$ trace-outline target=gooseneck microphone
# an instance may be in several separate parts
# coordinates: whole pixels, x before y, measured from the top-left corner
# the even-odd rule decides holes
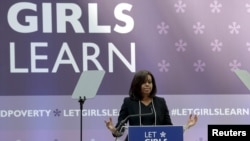
[[[143,113],[128,115],[125,119],[121,120],[121,121],[117,127],[116,129],[117,135],[115,139],[115,141],[117,141],[118,137],[122,136],[124,131],[122,131],[126,122],[130,119],[128,118],[135,117],[139,117],[153,115],[154,114],[153,110],[154,111],[152,107],[150,108],[151,112],[149,113],[145,113],[141,114]]]
[[[124,125],[129,119],[129,118],[134,117],[146,116],[153,115],[153,111],[151,107],[151,112],[150,113],[146,113],[140,114],[142,113],[129,115],[124,119],[123,119],[117,127],[117,131],[120,133],[122,130],[122,128]]]

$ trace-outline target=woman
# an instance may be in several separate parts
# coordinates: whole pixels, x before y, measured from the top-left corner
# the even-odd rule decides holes
[[[119,113],[118,121],[115,127],[113,123],[111,117],[105,122],[107,127],[112,133],[113,137],[118,137],[122,136],[124,129],[122,124],[128,121],[130,126],[156,125],[173,125],[170,117],[168,108],[165,99],[161,97],[156,96],[157,89],[154,76],[150,71],[145,70],[141,70],[136,73],[135,74],[130,87],[129,93],[129,97],[125,97]],[[194,116],[190,115],[187,123],[184,127],[184,131],[194,125],[195,125],[198,119],[197,115]]]

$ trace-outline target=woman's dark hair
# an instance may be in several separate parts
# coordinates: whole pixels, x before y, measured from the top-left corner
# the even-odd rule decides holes
[[[151,93],[150,92],[150,97],[154,97],[156,95],[157,89],[154,76],[153,75],[150,71],[145,70],[141,70],[137,72],[136,72],[133,79],[129,90],[129,94],[130,98],[137,99],[135,100],[140,100],[142,99],[141,90],[141,86],[146,80],[148,75],[150,75],[152,78],[152,83],[153,87]]]

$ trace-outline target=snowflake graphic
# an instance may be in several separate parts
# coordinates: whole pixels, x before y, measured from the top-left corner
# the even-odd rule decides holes
[[[53,111],[54,115],[54,116],[58,116],[59,117],[61,113],[62,112],[58,109],[57,109]]]
[[[214,0],[213,3],[210,4],[211,12],[214,13],[220,13],[221,11],[222,4],[220,2],[219,4],[217,0]]]
[[[161,63],[158,63],[159,71],[161,72],[165,72],[163,71],[168,72],[169,71],[168,67],[170,67],[170,63],[166,62],[166,60],[162,60]]]
[[[175,43],[175,45],[177,48],[176,47],[177,52],[181,52],[179,51],[185,52],[186,50],[186,48],[185,48],[187,45],[186,41],[185,43],[181,38],[179,41]]]
[[[240,66],[241,68],[241,63],[239,62],[235,59],[234,61],[233,59],[233,61],[229,63],[230,68],[231,66],[231,71],[233,72],[238,69],[239,69]]]
[[[205,28],[206,27],[199,22],[197,22],[196,25],[193,25],[194,33],[197,34],[202,34],[205,32],[203,31]]]
[[[207,141],[203,138],[201,137],[197,140],[200,141]]]
[[[250,51],[250,42],[247,42],[246,45],[248,48],[249,53]]]
[[[207,65],[201,60],[196,60],[198,61],[193,64],[193,65],[195,68],[196,73],[197,72],[201,72],[205,71],[204,67]]]
[[[167,34],[168,33],[169,25],[165,25],[167,24],[165,22],[161,22],[161,24],[159,25],[157,25],[158,33],[161,34]]]
[[[185,13],[185,8],[187,7],[185,3],[184,4],[182,0],[179,0],[178,3],[174,4],[174,6],[176,9],[176,13]]]
[[[161,138],[166,138],[166,132],[162,131],[160,134]]]
[[[233,22],[231,26],[230,24],[228,27],[230,31],[230,34],[239,34],[240,25],[235,22]]]
[[[250,13],[250,4],[246,3],[245,6],[248,13]]]
[[[213,47],[212,50],[213,52],[217,52],[215,51],[220,52],[222,50],[221,47],[222,45],[223,47],[223,43],[221,41],[220,43],[218,39],[215,39],[213,42],[212,41],[210,45]]]

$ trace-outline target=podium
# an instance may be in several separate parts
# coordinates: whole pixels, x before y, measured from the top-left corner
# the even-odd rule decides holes
[[[179,126],[165,125],[163,126],[129,126],[128,129],[128,141],[183,141],[183,126]]]

